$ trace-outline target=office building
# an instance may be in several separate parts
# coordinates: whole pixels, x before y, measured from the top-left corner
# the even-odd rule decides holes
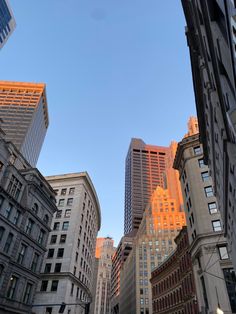
[[[6,135],[5,139],[12,142],[33,168],[36,165],[49,123],[48,116],[46,93],[46,89],[45,84],[24,83],[0,81],[0,116],[3,121],[2,128]]]
[[[122,237],[116,249],[112,258],[112,262],[111,283],[111,312],[112,314],[116,314],[121,313],[120,310],[120,273],[123,266],[132,249],[133,242],[134,238],[134,231]]]
[[[173,169],[171,170],[174,157],[175,146],[174,142],[168,147],[149,145],[145,144],[141,139],[132,139],[130,145],[126,159],[125,174],[125,210],[124,229],[124,233],[127,234],[134,230],[137,231],[141,221],[146,206],[150,201],[151,195],[158,185],[159,186],[165,188],[168,181],[165,176],[167,168],[170,170],[170,173],[175,173]],[[180,189],[178,180],[176,174],[174,174],[175,182],[169,182],[169,185],[174,187],[173,190],[177,201],[177,195],[181,198],[181,193],[175,190]],[[169,180],[171,180],[172,176],[168,176]],[[181,199],[178,202],[182,203]]]
[[[189,246],[187,228],[186,226],[182,228],[179,234],[175,239],[177,247],[168,257],[163,263],[153,270],[151,276],[152,296],[153,314],[177,314],[175,313],[184,314],[199,314],[198,310],[195,290],[195,286],[191,260],[191,256],[188,250]]]
[[[93,314],[111,314],[111,279],[112,261],[112,257],[115,251],[114,245],[114,241],[109,237],[105,238],[97,238],[96,251],[96,258],[98,258],[98,269],[97,274],[96,289],[95,304]]]
[[[222,0],[203,1],[197,0],[182,0],[182,3],[187,24],[186,32],[190,55],[192,70],[193,83],[199,123],[200,136],[200,140],[203,145],[205,163],[209,166],[213,182],[214,193],[217,199],[218,205],[223,221],[224,231],[227,236],[234,265],[236,269],[236,234],[235,230],[236,220],[235,210],[236,206],[235,190],[236,184],[236,147],[235,143],[236,135],[236,110],[235,75],[236,64],[235,60],[236,52],[236,14],[235,1],[231,0],[226,1]]]
[[[8,39],[11,34],[15,28],[16,25],[14,17],[8,1],[9,0],[0,0],[0,49],[1,49]]]
[[[55,197],[53,190],[37,169],[32,169],[25,159],[11,142],[6,142],[1,136],[0,141],[0,313],[9,314],[20,314],[31,313],[33,299],[39,279],[43,256],[46,251],[46,246],[53,215],[56,210]]]
[[[213,191],[213,183],[210,175],[208,166],[204,164],[204,158],[202,150],[202,146],[199,141],[199,134],[194,134],[187,136],[178,145],[174,166],[179,172],[183,194],[189,241],[190,244],[189,251],[191,255],[196,286],[196,292],[198,303],[198,309],[199,313],[215,313],[218,306],[226,313],[236,313],[236,296],[235,292],[236,284],[235,274],[230,257],[226,239],[223,232],[223,227],[217,201]]]
[[[66,305],[66,312],[72,314],[77,314],[84,313],[85,304],[90,304],[92,299],[92,284],[97,233],[100,228],[101,222],[101,216],[99,203],[95,189],[87,172],[67,174],[45,177],[56,193],[58,211],[54,216],[52,224],[52,230],[50,234],[47,246],[47,253],[44,258],[41,276],[41,280],[38,286],[34,302],[34,312],[38,314],[42,314],[46,312],[50,314],[58,313],[59,309],[55,304],[61,304],[63,301]],[[45,306],[41,307],[36,306],[44,303]]]
[[[170,197],[169,191],[158,186],[153,193],[150,203],[146,206],[141,223],[134,239],[132,249],[126,261],[122,266],[120,276],[120,313],[133,314],[133,313],[152,314],[152,292],[149,280],[151,276],[151,272],[155,267],[163,262],[175,248],[175,244],[174,240],[185,223],[185,213],[179,210],[178,202],[173,198]]]

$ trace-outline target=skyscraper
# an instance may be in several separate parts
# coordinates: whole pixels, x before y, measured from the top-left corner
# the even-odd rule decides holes
[[[8,0],[0,0],[0,49],[1,49],[11,34],[15,28],[15,20],[9,4]]]
[[[0,116],[3,121],[1,126],[6,135],[5,139],[12,142],[22,154],[30,164],[31,166],[35,167],[45,137],[49,122],[48,115],[46,93],[46,89],[45,84],[24,83],[0,81]]]
[[[177,145],[173,141],[169,147],[157,146],[145,144],[141,139],[136,139],[132,138],[126,159],[125,178],[125,208],[124,231],[125,234],[138,229],[140,223],[146,206],[150,201],[153,192],[158,185],[163,188],[170,187],[170,196],[175,198],[180,207],[182,203],[182,199],[180,186],[178,180],[178,175],[176,171],[172,169],[172,165]]]

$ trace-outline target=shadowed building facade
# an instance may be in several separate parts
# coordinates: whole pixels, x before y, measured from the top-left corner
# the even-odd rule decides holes
[[[49,124],[45,84],[24,83],[0,81],[0,118],[3,120],[1,126],[5,134],[5,139],[12,142],[26,159],[33,167],[36,165],[46,133]]]
[[[16,24],[15,25],[15,20],[9,4],[9,1],[7,0],[0,0],[0,49],[1,49],[8,39],[11,34],[15,28]]]

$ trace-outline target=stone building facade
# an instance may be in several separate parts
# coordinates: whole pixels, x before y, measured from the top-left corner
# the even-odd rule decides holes
[[[72,314],[85,313],[85,304],[90,304],[92,300],[92,289],[93,271],[95,259],[96,238],[101,222],[101,216],[99,203],[95,189],[87,172],[68,174],[51,176],[46,178],[56,194],[57,206],[58,209],[53,218],[52,224],[52,228],[47,245],[47,253],[44,259],[42,269],[41,278],[34,301],[34,312],[38,314],[42,314],[46,312],[51,314],[58,313],[59,308],[58,304],[66,303],[66,312]]]
[[[35,291],[40,278],[40,272],[44,254],[46,251],[46,246],[53,215],[56,210],[55,197],[53,190],[37,169],[33,169],[19,152],[13,144],[0,137],[0,313],[11,314],[16,313],[20,314],[31,313],[31,308]]]

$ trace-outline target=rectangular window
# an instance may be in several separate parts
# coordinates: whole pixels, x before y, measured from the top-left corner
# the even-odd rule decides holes
[[[55,265],[54,272],[57,273],[61,271],[61,268],[62,264],[60,263],[56,263]]]
[[[11,233],[10,232],[8,236],[3,250],[4,250],[5,253],[8,253],[12,242],[13,240],[13,234]]]
[[[66,241],[66,236],[67,238],[66,234],[62,234],[60,237],[60,243],[65,243]]]
[[[197,146],[193,148],[195,156],[196,155],[198,155],[202,153],[201,147],[199,146]]]
[[[204,187],[206,197],[210,197],[214,196],[213,190],[212,186],[207,186],[209,187]]]
[[[53,230],[59,230],[60,226],[60,222],[55,222],[53,228]]]
[[[75,190],[74,186],[73,188],[70,188],[69,191],[69,195],[73,195],[75,191]]]
[[[31,283],[27,283],[27,284],[24,295],[23,302],[24,303],[28,304],[30,300],[30,297],[33,285]]]
[[[208,203],[208,207],[209,211],[210,214],[214,214],[218,212],[216,202],[210,202],[212,203]]]
[[[42,229],[40,229],[40,232],[38,238],[38,243],[42,245],[44,241],[45,235],[45,231]]]
[[[68,198],[67,203],[68,206],[71,206],[73,203],[73,198]]]
[[[25,231],[29,236],[31,234],[34,223],[32,219],[29,218],[26,225],[25,230]]]
[[[54,249],[49,249],[48,252],[47,258],[53,258],[54,254]]]
[[[50,244],[55,244],[57,240],[57,235],[52,235],[50,240]]]
[[[32,271],[35,272],[37,271],[37,268],[39,260],[39,254],[35,253],[32,261],[31,268]]]
[[[57,254],[57,258],[62,258],[64,254],[64,248],[59,248]]]
[[[59,206],[64,206],[65,200],[66,199],[59,199],[58,207]]]
[[[201,173],[202,181],[204,182],[208,180],[209,180],[209,175],[208,171],[203,172]]]
[[[221,223],[220,220],[216,220],[212,221],[213,230],[214,232],[221,231],[222,231]]]
[[[51,287],[51,291],[57,291],[58,285],[58,280],[53,280],[52,283]]]
[[[62,230],[68,230],[69,226],[69,222],[67,221],[65,222],[63,222]]]
[[[18,281],[18,278],[16,276],[12,275],[10,279],[8,288],[7,293],[7,298],[14,299],[16,289]]]
[[[0,173],[2,170],[4,165],[0,160]]]
[[[65,188],[61,190],[61,195],[66,195],[66,193],[67,189]]]
[[[56,218],[61,218],[62,216],[62,210],[58,210],[56,213]]]
[[[10,217],[13,207],[13,205],[9,203],[9,204],[5,210],[5,212],[4,216],[8,219],[10,219]]]
[[[73,282],[71,286],[71,290],[70,294],[73,295],[74,288],[74,284]]]
[[[4,197],[0,195],[0,209],[4,201]]]
[[[13,219],[13,224],[17,225],[18,224],[21,213],[19,210],[17,210]]]
[[[9,183],[7,188],[7,192],[12,195],[15,199],[18,199],[20,192],[22,188],[22,185],[18,179],[13,175],[12,176]]]
[[[227,247],[226,245],[224,246],[219,246],[218,248],[221,261],[222,260],[224,260],[229,259],[228,250],[227,251]]]
[[[52,264],[50,263],[46,263],[45,266],[44,273],[50,273]]]
[[[46,280],[42,280],[40,291],[47,291],[48,281]]]
[[[17,262],[20,264],[21,264],[23,263],[26,252],[27,246],[23,244],[21,244],[20,250],[18,254]]]
[[[64,217],[66,218],[70,218],[71,214],[71,209],[66,209]]]
[[[202,158],[203,159],[199,159],[198,162],[199,167],[202,168],[206,166],[204,163],[204,159]]]

